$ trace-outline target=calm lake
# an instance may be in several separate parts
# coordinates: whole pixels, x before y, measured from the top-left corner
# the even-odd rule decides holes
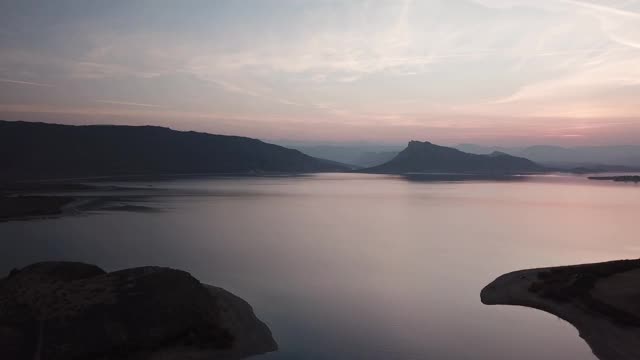
[[[202,281],[226,288],[251,303],[259,317],[269,325],[282,350],[256,359],[492,359],[546,360],[596,359],[573,327],[554,316],[526,308],[482,305],[479,298],[481,288],[505,272],[526,268],[639,257],[640,185],[590,181],[575,177],[544,176],[506,182],[419,182],[391,176],[344,174],[325,174],[299,177],[257,177],[131,182],[122,185],[141,187],[138,193],[151,195],[140,204],[160,208],[160,212],[96,212],[92,214],[26,222],[0,223],[0,272],[44,260],[73,260],[94,263],[108,270],[147,265],[159,265],[185,269]]]

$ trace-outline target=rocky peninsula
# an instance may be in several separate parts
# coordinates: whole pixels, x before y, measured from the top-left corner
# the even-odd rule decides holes
[[[561,318],[573,325],[598,358],[602,360],[623,360],[640,359],[640,285],[640,260],[621,260],[609,262],[569,266],[532,269],[512,272],[501,276],[484,288],[481,293],[482,303],[489,305],[520,305],[545,311]]]
[[[44,262],[13,270],[7,277],[0,279],[0,347],[4,358],[17,360],[130,359],[134,360],[213,359],[240,359],[248,356],[275,351],[277,346],[268,327],[255,316],[250,305],[238,297],[220,288],[204,285],[185,271],[159,267],[140,267],[108,273],[94,265],[71,262]]]

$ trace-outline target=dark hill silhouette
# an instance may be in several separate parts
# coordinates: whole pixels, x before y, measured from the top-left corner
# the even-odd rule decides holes
[[[183,132],[155,126],[124,126],[104,125],[76,126],[41,123],[0,121],[0,179],[37,179],[124,175],[252,173],[276,172],[283,173],[296,173],[346,170],[341,164],[308,156],[298,151],[244,137],[216,135],[196,132]]]
[[[406,148],[391,160],[381,165],[362,170],[365,172],[378,173],[475,173],[483,174],[492,173],[522,173],[542,171],[543,167],[527,159],[506,154],[497,151],[487,155],[481,155],[466,153],[456,149],[437,145],[427,142],[411,141]]]

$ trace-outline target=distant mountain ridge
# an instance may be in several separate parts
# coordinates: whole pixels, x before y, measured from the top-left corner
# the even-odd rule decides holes
[[[363,170],[363,172],[382,173],[474,173],[482,174],[491,173],[527,173],[544,171],[543,167],[528,159],[509,155],[501,152],[494,152],[490,154],[482,155],[467,153],[454,148],[436,145],[428,142],[411,141],[405,149],[389,162]]]
[[[399,154],[397,151],[385,151],[383,152],[366,152],[362,153],[359,157],[354,160],[353,163],[358,166],[367,167],[371,167],[383,164],[389,161]]]
[[[545,165],[572,167],[580,166],[601,165],[614,165],[634,167],[640,167],[640,145],[602,146],[591,146],[565,147],[546,145],[538,145],[526,147],[496,147],[471,144],[460,144],[455,147],[462,151],[478,154],[486,154],[496,151],[501,151],[511,155],[524,157]]]
[[[277,144],[290,148],[296,149],[310,156],[331,160],[344,164],[351,165],[356,168],[369,167],[382,164],[395,156],[402,148],[403,146],[379,144],[381,145],[369,144],[346,144],[342,145],[328,144],[306,144],[281,142]]]
[[[290,173],[342,171],[347,168],[335,162],[315,158],[294,150],[245,137],[218,135],[195,132],[184,132],[156,126],[131,126],[99,125],[77,126],[44,123],[0,121],[0,179],[32,179],[130,175],[201,174],[240,173]]]

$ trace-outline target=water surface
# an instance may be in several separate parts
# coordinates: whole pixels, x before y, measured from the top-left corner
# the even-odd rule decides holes
[[[151,264],[185,269],[204,282],[222,286],[251,302],[259,317],[269,324],[282,350],[259,359],[537,359],[596,359],[573,327],[549,314],[525,308],[481,305],[478,295],[482,287],[503,273],[524,268],[638,257],[637,216],[640,211],[640,186],[586,181],[578,178],[546,176],[518,181],[446,183],[410,181],[401,177],[369,175],[325,174],[299,177],[229,178],[126,183],[141,188],[140,194],[153,194],[144,204],[164,209],[160,212],[106,212],[83,216],[0,224],[0,271],[4,272],[39,260],[75,260],[98,264],[107,270]]]

